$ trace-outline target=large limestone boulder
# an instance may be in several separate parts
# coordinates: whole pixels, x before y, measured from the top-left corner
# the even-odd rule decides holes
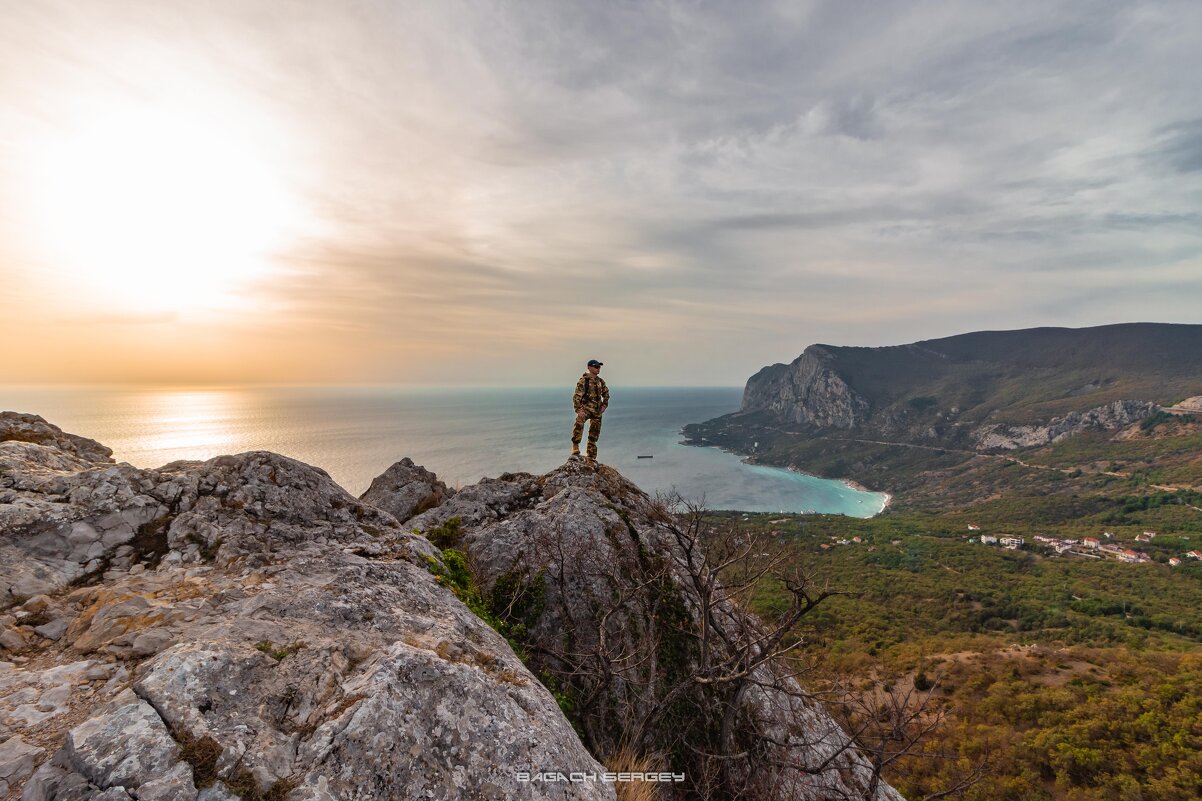
[[[368,490],[360,496],[360,500],[383,510],[394,516],[399,522],[404,523],[416,515],[442,503],[455,492],[438,479],[435,474],[405,457],[373,480]]]
[[[601,782],[536,784],[518,781],[518,771],[601,771],[547,690],[513,653],[507,641],[466,607],[439,576],[441,553],[390,515],[345,493],[324,471],[275,454],[254,452],[144,470],[111,461],[47,424],[42,442],[10,438],[0,443],[0,768],[8,792],[28,801],[266,797],[286,799],[613,799],[613,786]]]
[[[59,427],[49,423],[43,418],[37,415],[12,412],[0,412],[0,442],[23,442],[47,446],[89,462],[112,462],[112,450],[93,440],[63,432]]]

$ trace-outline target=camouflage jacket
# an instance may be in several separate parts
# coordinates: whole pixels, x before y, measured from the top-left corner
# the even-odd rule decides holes
[[[600,415],[602,407],[608,405],[610,397],[609,392],[604,380],[599,376],[594,376],[586,371],[578,381],[573,397],[573,407],[576,412],[583,410],[595,415]]]

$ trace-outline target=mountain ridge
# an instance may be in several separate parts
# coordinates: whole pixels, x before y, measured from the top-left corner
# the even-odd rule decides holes
[[[764,366],[746,381],[740,411],[683,428],[688,443],[721,446],[760,463],[787,466],[829,477],[851,478],[879,490],[914,489],[918,474],[946,468],[976,453],[989,454],[1053,444],[1088,431],[1118,431],[1202,393],[1202,325],[1162,323],[1127,323],[1089,328],[1041,328],[977,332],[876,348],[812,344],[790,363]],[[887,452],[888,448],[925,447],[941,453],[928,455]]]
[[[1164,404],[1202,392],[1202,325],[1151,323],[1129,323],[1078,329],[1047,327],[1006,331],[983,331],[878,348],[811,345],[789,365],[778,364],[763,368],[747,381],[741,411],[774,410],[772,403],[764,403],[764,393],[789,372],[801,374],[792,379],[800,387],[810,372],[816,381],[841,382],[865,406],[877,413],[900,401],[931,397],[945,409],[957,406],[963,415],[988,398],[995,401],[988,411],[1008,410],[1012,422],[1087,408],[1066,399],[1090,395],[1099,405],[1117,400],[1142,399]],[[849,408],[845,420],[863,423],[863,413]],[[949,387],[950,381],[975,382],[976,387]],[[1025,398],[1006,397],[1022,393]]]

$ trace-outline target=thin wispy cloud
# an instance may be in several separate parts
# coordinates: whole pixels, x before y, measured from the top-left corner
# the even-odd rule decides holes
[[[736,384],[767,362],[791,359],[807,343],[888,344],[981,329],[1148,320],[1202,323],[1202,101],[1194,77],[1202,70],[1202,6],[1189,2],[1109,3],[581,3],[218,2],[179,8],[132,0],[94,5],[0,0],[0,177],[0,274],[13,291],[0,298],[6,340],[40,318],[23,298],[39,297],[55,327],[46,344],[74,373],[61,379],[101,377],[107,336],[126,347],[127,374],[156,380],[164,346],[222,332],[254,342],[225,369],[207,356],[195,380],[390,381],[425,383],[555,383],[596,355],[625,383]],[[242,142],[288,201],[272,219],[271,249],[255,274],[226,288],[227,303],[148,310],[114,296],[79,298],[58,282],[53,253],[31,235],[30,158],[58,137],[68,141],[112,105],[175,114],[182,109]],[[12,367],[29,379],[53,379],[31,359]],[[82,307],[95,306],[88,326],[61,322]],[[130,341],[160,321],[173,335]]]

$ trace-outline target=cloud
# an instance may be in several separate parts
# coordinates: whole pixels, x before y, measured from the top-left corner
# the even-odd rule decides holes
[[[1184,173],[1202,172],[1202,118],[1183,121],[1167,126],[1162,130],[1164,143],[1154,151],[1154,155],[1175,170]]]
[[[312,214],[313,224],[281,257],[275,279],[253,288],[265,312],[229,321],[248,336],[267,330],[278,346],[322,355],[312,374],[346,376],[336,348],[312,346],[325,332],[352,348],[373,377],[478,375],[477,352],[512,368],[497,380],[548,383],[559,360],[613,342],[636,382],[737,383],[767,360],[788,361],[809,341],[869,344],[1035,324],[1080,325],[1135,319],[1202,322],[1202,288],[1187,276],[1202,265],[1202,104],[1194,77],[1202,68],[1202,7],[1186,1],[1099,5],[1086,12],[1072,3],[613,2],[349,2],[326,7],[292,0],[228,0],[180,9],[131,0],[81,12],[50,0],[35,7],[10,2],[3,61],[22,64],[24,80],[0,69],[0,105],[14,137],[69,125],[68,94],[135,96],[156,105],[186,100],[201,89],[245,103],[279,130],[268,156]],[[403,350],[405,367],[388,367]]]

